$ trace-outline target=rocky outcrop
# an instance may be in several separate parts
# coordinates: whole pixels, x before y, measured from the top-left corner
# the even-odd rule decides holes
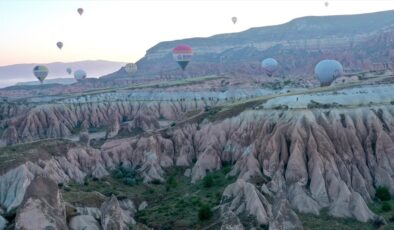
[[[111,138],[115,137],[118,133],[120,129],[119,118],[115,116],[110,119],[109,124],[107,128],[106,134],[106,138]]]
[[[222,214],[222,224],[220,229],[223,230],[243,230],[245,229],[240,220],[237,216],[233,211],[226,211],[226,212]]]
[[[253,216],[257,222],[258,225],[268,225],[270,217],[272,216],[272,206],[268,201],[256,188],[253,184],[248,183],[243,180],[239,179],[233,184],[227,186],[222,196],[222,200],[220,205],[221,209],[221,213],[225,214],[229,211],[231,211],[238,215],[244,214],[247,216]]]
[[[278,197],[274,200],[272,210],[273,210],[273,214],[272,219],[269,225],[269,230],[302,230],[303,228],[302,222],[301,222],[296,214],[292,209],[288,201],[285,199]]]
[[[35,176],[35,173],[42,174],[42,171],[35,165],[29,162],[9,171],[7,174],[0,176],[0,206],[4,207],[7,213],[14,211],[22,202],[27,188]]]
[[[88,132],[81,132],[79,135],[79,142],[84,145],[86,146],[90,146],[90,137]]]
[[[60,192],[59,192],[57,184],[48,178],[40,177],[36,177],[27,188],[24,200],[17,212],[15,223],[15,229],[27,230],[44,229],[67,229],[66,220],[66,215],[64,203]]]
[[[102,215],[101,218],[101,224],[104,230],[117,229],[121,230],[126,229],[128,229],[128,225],[135,224],[135,221],[132,216],[128,215],[131,213],[123,211],[119,202],[115,196],[112,196],[109,200],[104,202],[101,207],[100,210]]]
[[[77,207],[77,211],[79,215],[88,215],[94,217],[96,219],[101,219],[101,212],[99,208],[85,207]]]
[[[4,228],[7,226],[8,222],[6,219],[4,219],[0,214],[0,230],[6,229]]]
[[[79,215],[72,218],[69,223],[69,229],[72,230],[101,230],[101,227],[97,220],[92,216],[90,215]]]
[[[269,194],[263,194],[252,184],[247,182],[242,179],[238,179],[236,182],[227,186],[223,194],[222,200],[220,204],[220,210],[222,218],[222,225],[221,229],[243,229],[246,225],[248,229],[255,227],[265,225],[271,230],[302,230],[303,228],[302,224],[295,212],[294,212],[285,198],[275,197],[275,198]],[[252,219],[248,217],[253,217]]]

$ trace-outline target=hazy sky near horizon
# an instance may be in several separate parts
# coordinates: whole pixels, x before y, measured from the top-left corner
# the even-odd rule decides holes
[[[78,0],[0,0],[0,66],[21,63],[45,63],[61,61],[66,62],[84,60],[106,60],[130,62],[134,62],[144,56],[147,49],[161,41],[172,40],[193,37],[204,37],[222,33],[238,32],[253,27],[281,24],[298,17],[314,15],[334,15],[364,13],[394,9],[394,0],[337,0],[329,1],[329,7],[324,6],[325,0],[308,0],[304,1],[292,0],[229,0],[201,0],[197,1],[185,0]],[[56,46],[57,41],[62,41],[65,45],[60,51]],[[84,8],[85,12],[81,17],[77,12],[78,7]],[[238,17],[238,22],[234,26],[230,19],[234,16]]]

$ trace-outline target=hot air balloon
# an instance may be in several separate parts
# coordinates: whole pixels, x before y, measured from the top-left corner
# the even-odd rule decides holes
[[[236,24],[237,20],[237,17],[232,17],[232,20],[233,24]]]
[[[186,67],[191,60],[193,55],[193,51],[191,47],[187,45],[179,45],[173,49],[173,57],[174,59],[179,65],[182,69],[183,70],[185,70]]]
[[[72,69],[71,68],[67,68],[66,71],[69,75],[72,73]]]
[[[39,66],[35,66],[33,70],[33,73],[35,76],[40,82],[40,83],[44,83],[43,82],[47,76],[49,71],[48,72],[48,68],[45,66],[37,65]]]
[[[77,81],[81,81],[85,79],[87,75],[85,71],[83,70],[78,70],[74,72],[74,77]]]
[[[84,9],[82,8],[78,8],[77,11],[80,15],[82,15],[84,11]]]
[[[56,43],[57,47],[60,49],[62,49],[63,45],[63,43],[59,41],[59,42]]]
[[[127,65],[126,63],[125,70],[128,74],[132,74],[136,72],[137,70],[137,65],[134,63],[128,63]]]
[[[343,69],[342,64],[335,60],[321,60],[315,67],[315,76],[320,82],[322,87],[323,86],[328,86],[337,78],[343,75]]]
[[[270,77],[274,74],[273,73],[277,71],[278,67],[279,66],[277,61],[275,59],[271,58],[266,58],[268,59],[264,59],[261,64],[263,69],[268,76]]]

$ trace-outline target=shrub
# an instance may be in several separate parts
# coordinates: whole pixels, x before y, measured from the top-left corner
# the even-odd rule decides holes
[[[391,195],[387,187],[378,187],[376,191],[375,197],[376,197],[382,201],[387,201],[391,199]]]
[[[157,185],[161,184],[161,180],[157,179],[155,179],[151,181],[151,183]]]
[[[211,208],[207,205],[206,204],[202,205],[199,209],[198,214],[199,220],[207,220],[211,218],[212,217],[212,213]]]
[[[383,202],[381,206],[381,209],[383,212],[387,212],[392,210],[392,208],[391,204],[387,202]]]
[[[133,169],[124,167],[120,167],[121,172],[122,172],[124,177],[133,177],[133,179],[136,175],[136,173]]]
[[[136,185],[136,180],[134,178],[126,177],[127,178],[123,178],[122,181],[125,185],[133,186]]]
[[[394,222],[394,212],[389,219],[390,222]]]
[[[122,117],[122,122],[126,122],[128,119],[128,117],[124,115]]]
[[[211,175],[208,175],[204,177],[203,182],[203,186],[206,188],[212,187],[214,183],[213,178]]]
[[[383,218],[376,218],[373,220],[373,224],[375,228],[379,228],[384,225],[385,225],[385,222]]]
[[[223,172],[225,175],[229,173],[231,170],[231,165],[225,165],[223,168]]]
[[[117,169],[116,168],[113,172],[113,177],[119,179],[123,178],[124,176],[121,170]]]
[[[179,185],[178,184],[176,180],[175,176],[170,176],[167,180],[167,181],[166,183],[169,188],[175,188]]]
[[[191,197],[190,202],[191,200],[191,203],[195,206],[200,206],[202,204],[200,198],[198,197],[193,196],[195,197]]]

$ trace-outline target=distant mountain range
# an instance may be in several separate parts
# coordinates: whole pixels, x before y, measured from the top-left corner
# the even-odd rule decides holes
[[[61,78],[68,77],[72,78],[73,77],[72,73],[70,76],[66,71],[66,68],[70,67],[73,71],[78,69],[82,69],[86,71],[89,77],[99,77],[118,70],[126,64],[122,62],[118,62],[99,60],[95,60],[93,61],[82,61],[65,63],[63,62],[57,62],[45,64],[49,69],[49,74],[47,79]],[[17,65],[0,66],[0,87],[12,85],[18,82],[31,81],[36,80],[32,73],[33,68],[38,64],[15,64]]]
[[[237,33],[222,34],[204,38],[193,38],[162,42],[149,49],[144,57],[137,62],[139,69],[139,74],[154,75],[183,74],[172,59],[172,49],[179,44],[187,44],[193,47],[194,53],[193,61],[188,66],[186,74],[194,75],[218,73],[224,71],[251,74],[261,74],[260,61],[265,58],[272,57],[278,60],[281,66],[281,71],[277,74],[312,76],[315,64],[323,58],[332,58],[340,60],[347,70],[363,70],[382,67],[384,62],[393,68],[394,56],[394,11],[381,12],[355,15],[327,16],[312,16],[295,19],[282,25],[253,28]]]

